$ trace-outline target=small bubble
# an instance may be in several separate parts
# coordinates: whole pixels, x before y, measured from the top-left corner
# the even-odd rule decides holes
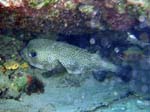
[[[118,92],[115,91],[113,92],[114,96],[118,96]]]
[[[89,42],[90,42],[91,45],[95,44],[96,42],[94,38],[91,38]]]
[[[117,47],[113,50],[117,53],[119,53],[120,49],[119,51],[119,47],[118,49]]]
[[[145,16],[141,15],[140,17],[139,15],[139,20],[140,22],[144,22],[146,20]]]

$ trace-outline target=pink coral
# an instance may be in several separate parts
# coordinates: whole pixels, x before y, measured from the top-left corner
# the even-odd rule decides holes
[[[110,25],[112,29],[117,30],[126,30],[130,28],[134,25],[136,20],[135,19],[135,18],[130,17],[130,15],[126,13],[122,14],[117,13],[117,11],[111,9],[110,11],[110,9],[106,11],[106,17],[105,15],[106,22]]]

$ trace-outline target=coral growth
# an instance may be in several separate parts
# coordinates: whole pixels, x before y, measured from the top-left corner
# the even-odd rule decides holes
[[[19,63],[15,61],[11,60],[10,60],[4,63],[4,65],[5,69],[10,70],[15,70],[19,68]]]
[[[6,74],[0,72],[0,98],[12,98],[14,99],[19,98],[22,93],[26,93],[30,95],[32,94],[30,93],[40,93],[44,92],[44,86],[42,82],[38,79],[37,78],[30,75],[25,72],[20,71],[16,71],[18,72],[11,73],[7,75],[4,75]]]
[[[31,1],[33,0],[26,1],[28,0],[21,0],[16,2],[15,0],[10,0],[10,2],[6,1],[5,3],[1,1],[0,10],[1,15],[0,18],[0,29],[21,29],[25,31],[26,32],[51,32],[49,31],[60,33],[72,34],[91,33],[96,31],[92,28],[99,30],[101,29],[98,27],[89,26],[89,22],[94,19],[95,20],[96,19],[100,24],[106,26],[104,27],[108,29],[110,28],[116,30],[126,30],[134,26],[135,21],[139,21],[140,23],[139,17],[144,17],[148,25],[149,15],[149,6],[150,8],[149,0],[138,1],[130,0],[90,0],[87,1],[83,0],[73,0],[69,1],[53,0],[41,0],[39,3],[37,0]],[[107,24],[102,24],[105,22]]]
[[[125,13],[121,14],[116,11],[111,9],[112,10],[108,10],[106,11],[106,15],[105,19],[106,19],[108,24],[110,25],[113,30],[127,30],[132,27],[135,23],[135,18],[130,16],[129,14]],[[123,24],[124,23],[126,24]]]
[[[29,67],[28,63],[24,62],[20,63],[14,60],[7,60],[7,61],[0,65],[0,71],[4,73],[10,71],[24,70],[28,69]]]

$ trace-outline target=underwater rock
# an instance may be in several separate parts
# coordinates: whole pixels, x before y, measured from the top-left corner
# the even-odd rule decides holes
[[[149,99],[150,97],[150,82],[149,81],[150,77],[149,73],[150,75],[150,70],[139,70],[135,69],[134,71],[133,69],[132,78],[132,79],[129,84],[130,89],[136,92],[136,94],[144,98]]]
[[[3,106],[0,107],[0,112],[29,112],[29,109],[32,108],[28,105],[19,104],[21,103],[15,100],[11,100],[9,99],[7,100],[1,99],[1,103],[3,103]]]
[[[78,87],[58,87],[59,80],[58,79],[53,77],[54,78],[44,79],[44,81],[46,84],[45,90],[47,90],[42,94],[36,94],[29,96],[24,95],[22,96],[20,101],[19,102],[14,100],[1,100],[1,104],[0,109],[3,110],[14,110],[14,112],[17,112],[16,109],[18,109],[18,111],[23,112],[26,110],[28,112],[55,112],[55,111],[62,112],[64,111],[69,112],[73,112],[88,111],[97,109],[98,111],[102,109],[106,109],[110,110],[111,109],[106,106],[108,105],[110,106],[111,104],[123,100],[119,97],[125,95],[127,90],[127,86],[122,83],[122,82],[110,80],[103,83],[99,83],[92,79],[88,79],[82,86]],[[37,71],[36,74],[40,75]],[[129,96],[125,96],[125,98],[127,97]],[[107,107],[105,108],[104,108],[102,107]],[[19,110],[22,109],[24,110]]]
[[[16,71],[7,71],[3,73],[4,72],[0,72],[0,98],[3,99],[12,99],[19,100],[20,96],[21,98],[22,93],[28,93],[26,94],[31,95],[33,93],[40,93],[44,92],[44,86],[42,82],[36,78],[20,70]]]
[[[11,59],[17,60],[15,59],[19,60],[20,59],[19,50],[22,48],[23,44],[22,42],[14,38],[6,36],[0,35],[0,41],[1,39],[0,44],[0,57],[3,58],[4,61]]]
[[[140,48],[136,47],[132,46],[134,47],[129,47],[127,50],[123,51],[123,57],[124,61],[127,61],[128,63],[130,62],[134,63],[133,62],[135,63],[139,61],[140,60],[144,59],[144,53],[143,52]]]
[[[44,107],[42,108],[37,112],[57,112],[56,109],[56,107],[52,104],[48,104]]]
[[[150,43],[148,42],[144,42],[144,40],[142,40],[138,39],[135,35],[128,32],[128,39],[127,37],[128,42],[134,45],[138,45],[140,47],[144,48],[150,46]],[[141,38],[143,37],[138,37]],[[147,38],[148,38],[148,37],[147,36]],[[146,41],[146,40],[145,39],[145,41]],[[147,41],[148,41],[148,40],[147,39]]]
[[[0,23],[0,29],[9,29],[16,30],[21,29],[25,32],[36,32],[40,33],[53,32],[65,34],[77,34],[94,33],[98,31],[108,29],[117,30],[127,30],[131,28],[136,23],[138,24],[139,17],[143,16],[145,19],[145,21],[148,21],[149,13],[145,13],[149,11],[150,3],[149,5],[149,0],[146,0],[141,3],[145,5],[142,5],[136,6],[134,2],[132,3],[125,0],[120,0],[119,2],[110,0],[111,1],[105,0],[70,0],[71,1],[65,0],[64,1],[58,0],[39,0],[41,1],[36,0],[32,1],[33,0],[21,0],[19,1],[12,0],[8,1],[0,1],[1,16]],[[127,24],[122,24],[122,23],[126,23]]]
[[[44,85],[42,81],[35,77],[28,76],[28,78],[30,81],[25,89],[25,92],[29,95],[31,95],[33,93],[44,93]]]

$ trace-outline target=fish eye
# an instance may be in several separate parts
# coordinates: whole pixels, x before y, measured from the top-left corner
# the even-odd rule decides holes
[[[38,54],[34,51],[31,51],[29,54],[30,57],[36,57],[37,55]]]

